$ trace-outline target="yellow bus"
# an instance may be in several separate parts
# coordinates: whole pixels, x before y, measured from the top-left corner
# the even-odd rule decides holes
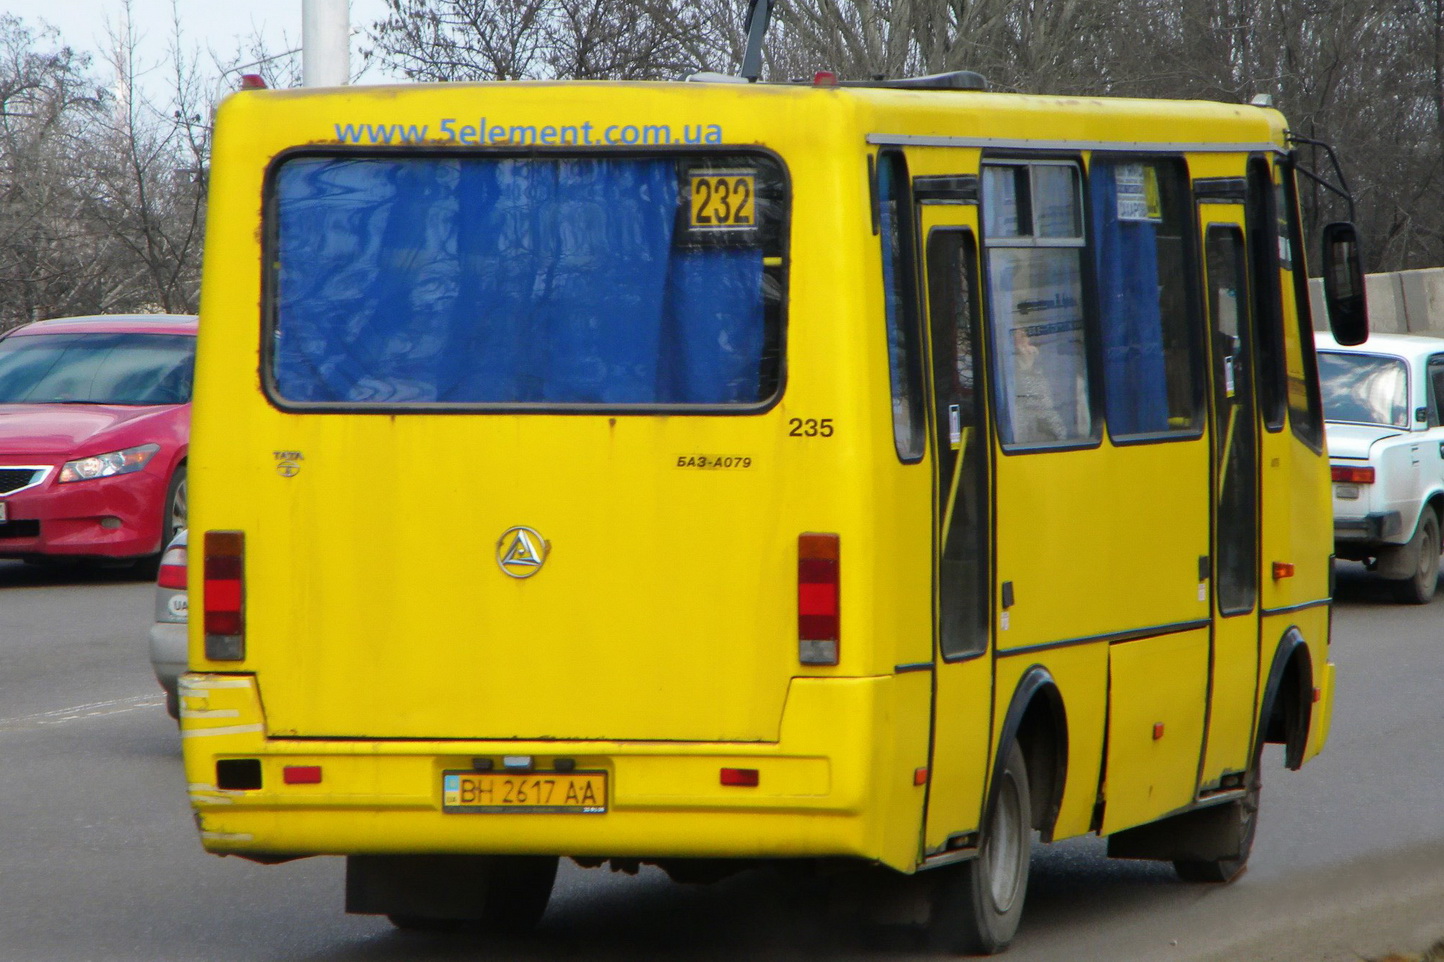
[[[208,851],[268,862],[322,854],[347,856],[346,910],[387,915],[399,926],[532,926],[545,910],[559,856],[587,865],[655,863],[679,879],[770,860],[851,861],[934,878],[930,932],[939,948],[999,952],[1018,928],[1032,843],[1098,833],[1117,857],[1171,860],[1185,880],[1229,881],[1249,858],[1259,797],[1261,745],[1280,742],[1295,769],[1323,747],[1330,722],[1330,502],[1292,146],[1282,115],[1264,106],[1023,96],[972,89],[956,76],[850,85],[821,74],[814,83],[517,83],[239,92],[220,107],[214,150],[194,408],[191,525],[197,605],[181,702],[188,792]],[[1333,225],[1329,279],[1341,341],[1362,339],[1352,231]]]

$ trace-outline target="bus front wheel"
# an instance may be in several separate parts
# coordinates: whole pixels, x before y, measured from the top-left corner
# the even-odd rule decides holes
[[[1018,928],[1028,883],[1032,825],[1030,791],[1026,761],[1018,743],[1010,744],[997,777],[997,789],[982,833],[978,858],[943,870],[934,891],[929,936],[932,948],[955,954],[992,955],[1007,948]]]

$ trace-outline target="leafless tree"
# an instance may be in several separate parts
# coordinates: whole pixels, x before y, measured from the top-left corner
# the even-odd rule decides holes
[[[196,310],[205,204],[204,176],[209,146],[208,108],[201,102],[202,82],[195,53],[185,52],[178,15],[173,8],[168,70],[169,104],[154,105],[140,90],[140,74],[149,67],[139,63],[137,39],[131,32],[131,5],[126,2],[122,27],[112,32],[110,58],[117,89],[99,127],[97,148],[89,157],[92,185],[85,211],[101,235],[123,251],[112,262],[114,303],[172,313]]]
[[[684,0],[387,0],[388,15],[370,28],[371,57],[415,80],[616,79],[676,79],[680,74],[721,61],[740,61],[740,53],[730,41],[735,34],[719,29],[717,13],[729,28],[742,18],[715,0],[689,3]]]
[[[53,30],[32,31],[13,16],[0,16],[0,327],[97,304],[103,283],[94,265],[100,244],[86,232],[82,213],[85,203],[84,180],[78,173],[86,158],[88,137],[105,97],[87,77],[85,59],[60,43]]]
[[[986,75],[994,89],[1072,95],[1157,96],[1245,103],[1261,93],[1271,96],[1299,134],[1337,144],[1352,180],[1371,270],[1444,265],[1444,0],[1381,3],[1376,0],[779,0],[765,51],[764,78],[785,80],[828,68],[851,80],[972,68]],[[300,77],[294,51],[271,54],[259,39],[206,65],[183,44],[178,20],[171,24],[171,52],[165,64],[139,64],[133,36],[116,35],[108,59],[116,81],[97,82],[91,65],[54,34],[0,14],[0,326],[58,314],[142,309],[193,310],[196,300],[213,103],[245,72],[260,72],[273,87],[294,86]],[[746,0],[388,0],[388,15],[368,28],[370,59],[416,80],[672,79],[696,69],[736,72],[744,54]],[[1307,191],[1306,208],[1310,218],[1336,217],[1325,194]]]

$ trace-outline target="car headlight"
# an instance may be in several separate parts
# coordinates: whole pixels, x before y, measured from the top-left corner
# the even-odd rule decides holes
[[[58,478],[59,483],[82,481],[115,476],[140,471],[159,450],[159,445],[152,443],[66,462],[61,468]]]

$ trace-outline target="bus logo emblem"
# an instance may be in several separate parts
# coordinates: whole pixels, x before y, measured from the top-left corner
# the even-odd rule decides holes
[[[522,526],[516,526],[506,530],[497,543],[497,563],[504,573],[514,578],[524,579],[535,575],[543,565],[550,548],[549,543],[533,528]]]

